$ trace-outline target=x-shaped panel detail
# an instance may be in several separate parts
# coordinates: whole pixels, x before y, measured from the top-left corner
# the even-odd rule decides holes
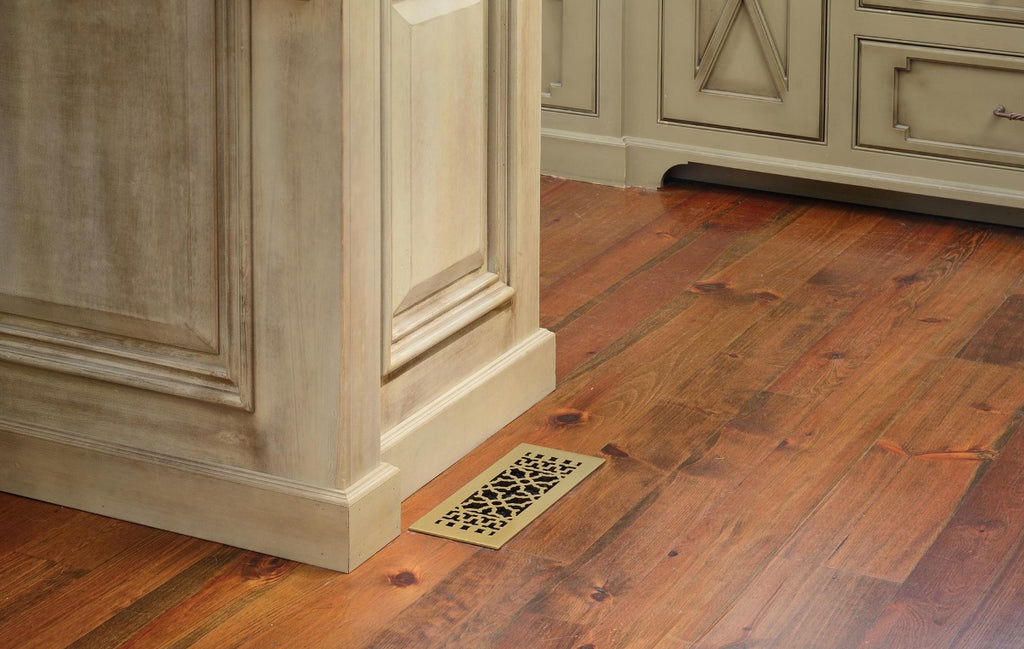
[[[768,23],[759,0],[727,0],[710,38],[707,46],[696,67],[695,74],[699,88],[704,89],[733,27],[741,9],[745,8],[749,14],[773,84],[781,98],[788,88],[788,79],[784,63],[769,28]]]

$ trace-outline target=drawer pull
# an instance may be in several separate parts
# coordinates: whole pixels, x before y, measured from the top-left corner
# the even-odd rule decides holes
[[[994,109],[993,113],[995,116],[1004,118],[1012,120],[1019,120],[1024,121],[1024,113],[1007,112],[1004,106],[1000,105]]]

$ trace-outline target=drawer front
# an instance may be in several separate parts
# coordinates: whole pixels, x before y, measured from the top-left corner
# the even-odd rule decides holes
[[[994,115],[997,106],[1004,106],[1006,112],[1024,113],[1024,57],[861,39],[858,44],[858,84],[856,144],[860,147],[905,152],[937,157],[1017,167],[1024,167],[1024,122]]]
[[[894,10],[936,15],[953,16],[1009,22],[1024,23],[1024,0],[986,0],[982,1],[958,0],[860,0],[859,7],[873,9]]]

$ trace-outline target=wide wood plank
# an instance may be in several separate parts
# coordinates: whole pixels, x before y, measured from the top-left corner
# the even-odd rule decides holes
[[[700,188],[683,187],[661,192],[638,189],[623,190],[609,187],[593,186],[589,192],[573,191],[578,185],[569,181],[554,180],[555,187],[548,186],[543,189],[545,200],[541,213],[545,231],[541,244],[541,255],[546,261],[540,271],[540,284],[543,288],[596,257],[604,250],[672,208]]]
[[[643,268],[674,250],[688,245],[707,230],[729,229],[730,223],[738,220],[735,208],[744,207],[739,213],[750,212],[750,206],[765,202],[775,205],[775,210],[788,203],[779,199],[769,200],[745,199],[741,192],[713,192],[703,191],[689,195],[653,220],[601,251],[582,265],[547,285],[541,297],[541,325],[557,331],[564,319],[627,277],[641,272]],[[554,208],[547,208],[545,215],[554,212]]]
[[[3,586],[3,594],[0,598],[0,624],[43,601],[67,586],[71,582],[84,576],[87,572],[78,570],[69,570],[66,566],[50,561],[13,552],[0,556],[0,582]]]
[[[69,509],[70,516],[59,524],[54,524],[31,540],[19,546],[18,552],[29,555],[58,561],[69,569],[86,571],[94,569],[118,554],[152,537],[154,530],[115,519],[99,518],[84,512]]]
[[[952,645],[952,649],[995,649],[1019,644],[1024,637],[1024,542],[1008,563],[1006,571],[1002,573],[978,608],[977,612],[960,631]]]
[[[754,580],[719,622],[705,635],[691,645],[692,649],[721,649],[725,647],[761,647],[831,649],[845,649],[856,645],[873,619],[883,610],[897,588],[894,583],[784,559],[776,559]],[[679,645],[663,642],[665,648]]]
[[[354,575],[343,575],[302,565],[273,588],[273,596],[259,598],[223,622],[206,629],[207,633],[185,645],[201,649],[217,649],[227,646],[250,649],[269,647],[363,647],[376,636],[407,607],[428,594],[456,568],[478,551],[475,547],[411,533],[406,533],[367,562]]]
[[[243,560],[258,573],[259,555],[228,547],[221,547],[137,600],[69,646],[75,649],[100,648],[117,646],[123,649],[130,647],[167,646],[182,634],[189,634],[205,612],[194,604],[196,591],[210,592],[222,581],[223,566],[230,572]],[[246,599],[232,588],[232,601],[237,605]],[[268,564],[287,565],[285,561],[266,557]],[[190,619],[189,626],[174,622],[182,618]],[[232,602],[222,602],[229,609]],[[190,603],[182,607],[182,600],[186,600]]]
[[[928,392],[922,395],[851,469],[850,473],[793,538],[786,555],[827,566],[902,583],[947,523],[977,475],[996,456],[1006,434],[1019,423],[1017,410],[1024,401],[1024,374],[1017,370],[993,371],[976,363],[952,362],[942,368]]]
[[[1010,295],[1004,303],[992,316],[958,355],[962,358],[996,364],[1020,367],[1024,366],[1024,337],[1020,323],[1024,320],[1024,295]]]
[[[469,647],[491,646],[490,632],[506,620],[507,612],[523,605],[537,587],[543,585],[561,567],[557,564],[514,552],[493,554],[481,551],[454,571],[427,594],[405,609],[398,618],[367,645],[374,649],[403,649],[462,646]]]
[[[613,369],[600,375],[611,380],[649,366],[651,358],[655,358],[676,376],[685,376],[714,356],[749,328],[872,227],[874,219],[856,217],[843,209],[830,206],[809,211],[807,218],[797,219],[753,250],[719,270],[713,265],[686,293],[664,307],[670,317],[663,319],[657,316],[593,357],[568,379],[563,389],[571,392],[577,383],[594,383],[592,376],[574,380],[580,372],[593,370],[608,358],[614,356]]]
[[[218,546],[208,542],[150,529],[148,538],[116,556],[97,569],[76,580],[50,597],[6,620],[0,627],[0,638],[12,643],[8,646],[30,649],[68,645],[104,623],[130,602],[140,598],[212,552]],[[140,565],[145,566],[145,570],[137,570]]]
[[[348,576],[0,493],[0,649],[28,647],[219,649],[514,648],[602,649],[919,647],[968,649],[1024,646],[1021,588],[1024,578],[1024,368],[1020,357],[1024,290],[1024,231],[693,183],[659,192],[609,188],[546,177],[542,182],[542,308],[545,324],[557,329],[560,383],[557,390],[404,502],[402,523],[407,526],[521,441],[604,457],[605,464],[498,552],[407,531]]]
[[[566,376],[590,356],[609,345],[692,285],[738,238],[762,236],[758,227],[784,210],[786,203],[778,201],[743,201],[722,214],[715,214],[700,231],[675,243],[622,280],[607,289],[596,299],[559,322],[555,328],[559,350],[555,374],[560,378]],[[623,262],[613,254],[603,257],[607,263]]]
[[[756,466],[748,468],[747,476],[691,528],[678,529],[674,537],[676,556],[662,558],[649,572],[654,578],[646,579],[643,599],[622,602],[610,615],[592,626],[586,639],[595,644],[607,640],[613,628],[624,640],[611,646],[643,646],[649,642],[693,642],[707,632],[731,605],[734,599],[780,550],[790,535],[835,485],[848,468],[876,438],[880,422],[877,412],[895,409],[902,397],[893,393],[881,407],[873,395],[860,394],[855,400],[843,393],[825,402],[805,418],[806,403],[798,402],[783,436]],[[918,380],[917,376],[906,377],[907,384]],[[679,610],[689,611],[680,618]]]
[[[46,534],[51,529],[79,516],[79,512],[73,509],[25,498],[7,497],[5,510],[2,514],[2,527],[0,527],[0,555],[6,552],[16,550],[26,543],[30,543],[38,537]]]
[[[976,618],[992,623],[990,616],[1005,604],[997,595],[993,609],[983,608],[992,590],[1015,579],[1006,570],[1018,570],[1011,563],[1018,553],[1024,533],[1024,426],[1018,426],[997,459],[966,498],[950,522],[912,572],[878,622],[866,635],[862,647],[945,648],[954,643],[966,625]],[[1024,640],[1017,627],[1017,633],[1007,636],[975,637],[973,647],[1005,647],[1020,646]],[[1012,630],[1016,628],[1011,624],[999,630]]]

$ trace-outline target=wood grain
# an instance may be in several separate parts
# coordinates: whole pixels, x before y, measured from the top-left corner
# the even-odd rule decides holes
[[[983,327],[959,353],[959,357],[983,362],[1020,367],[1024,366],[1024,339],[1020,334],[1020,324],[1024,316],[1024,295],[1010,295],[1004,303],[992,316]]]
[[[777,558],[753,581],[719,622],[705,635],[691,645],[695,649],[720,649],[726,647],[805,647],[817,649],[841,649],[854,646],[866,630],[866,622],[879,614],[897,587],[894,583],[815,565]],[[671,637],[665,637],[659,646],[668,647],[673,646]],[[856,610],[858,615],[849,615],[850,610]]]
[[[885,435],[850,470],[850,474],[801,528],[786,554],[833,567],[902,583],[948,522],[970,484],[998,454],[1004,436],[1018,423],[1017,407],[1024,402],[1024,376],[1013,370],[999,372],[975,363],[951,362],[939,375],[929,391],[888,428]]]
[[[585,248],[593,257],[545,286],[541,307],[542,325],[557,331],[562,320],[590,301],[598,299],[600,295],[628,277],[638,273],[640,269],[657,261],[657,257],[687,245],[690,239],[700,236],[713,227],[717,229],[728,226],[728,222],[722,223],[722,217],[733,213],[732,206],[745,205],[750,201],[740,202],[741,193],[709,192],[688,192],[682,188],[674,188],[661,196],[680,196],[676,201],[667,201],[663,198],[656,204],[665,212],[608,246],[589,246]],[[643,215],[644,211],[634,206],[629,211],[635,216]],[[646,199],[653,194],[640,194],[636,198]]]
[[[595,185],[586,193],[575,191],[576,184],[570,181],[547,178],[543,192],[545,204],[552,207],[541,214],[546,233],[541,242],[541,254],[545,262],[542,266],[540,284],[543,289],[555,281],[564,281],[576,269],[586,263],[597,260],[602,251],[644,226],[693,194],[693,189],[677,188],[667,192],[655,192],[631,189],[623,190]],[[699,206],[693,213],[706,217],[707,211]],[[719,201],[720,194],[711,196],[712,201]]]
[[[135,601],[148,594],[167,580],[187,569],[215,549],[216,544],[152,530],[146,538],[103,564],[103,569],[92,570],[49,597],[5,621],[0,627],[0,639],[11,639],[14,646],[27,649],[63,646],[103,625],[129,602]],[[138,565],[146,565],[146,570],[137,570]]]
[[[563,378],[557,390],[403,503],[403,526],[411,523],[521,441],[605,457],[606,464],[498,552],[406,531],[352,574],[345,575],[0,494],[0,647],[341,648],[721,649],[895,647],[975,649],[1024,645],[1020,590],[1024,579],[1024,370],[1015,361],[1019,296],[1024,295],[1024,232],[852,206],[692,184],[662,192],[611,189],[556,179],[543,179],[544,316],[558,328]]]
[[[1024,558],[1024,546],[1009,561],[1006,571],[1002,573],[989,591],[977,612],[961,629],[952,645],[953,649],[977,649],[1003,646],[1024,636],[1024,588],[1022,570]]]
[[[966,497],[954,516],[903,584],[890,605],[865,637],[861,646],[950,647],[962,633],[978,634],[1004,606],[1005,587],[1011,583],[1018,568],[1010,562],[1017,556],[1024,530],[1024,439],[1018,426],[995,462]],[[1015,646],[1021,642],[1021,629],[1011,623],[1002,628],[996,627],[993,632],[1014,631],[1012,635],[975,636],[967,646],[984,647]],[[983,626],[973,626],[976,619]]]
[[[656,237],[674,242],[655,252],[650,260],[636,267],[633,271],[552,326],[560,339],[556,371],[558,377],[565,376],[598,350],[607,347],[618,338],[633,329],[650,314],[693,285],[736,239],[738,235],[751,233],[785,207],[785,203],[768,201],[761,205],[743,203],[705,217],[700,230],[681,237],[660,223]],[[631,265],[625,255],[633,250],[611,250],[605,252],[601,262],[627,268]],[[630,241],[644,240],[644,236],[630,236]],[[602,276],[608,276],[608,272],[599,267]],[[721,209],[715,204],[712,209]]]

